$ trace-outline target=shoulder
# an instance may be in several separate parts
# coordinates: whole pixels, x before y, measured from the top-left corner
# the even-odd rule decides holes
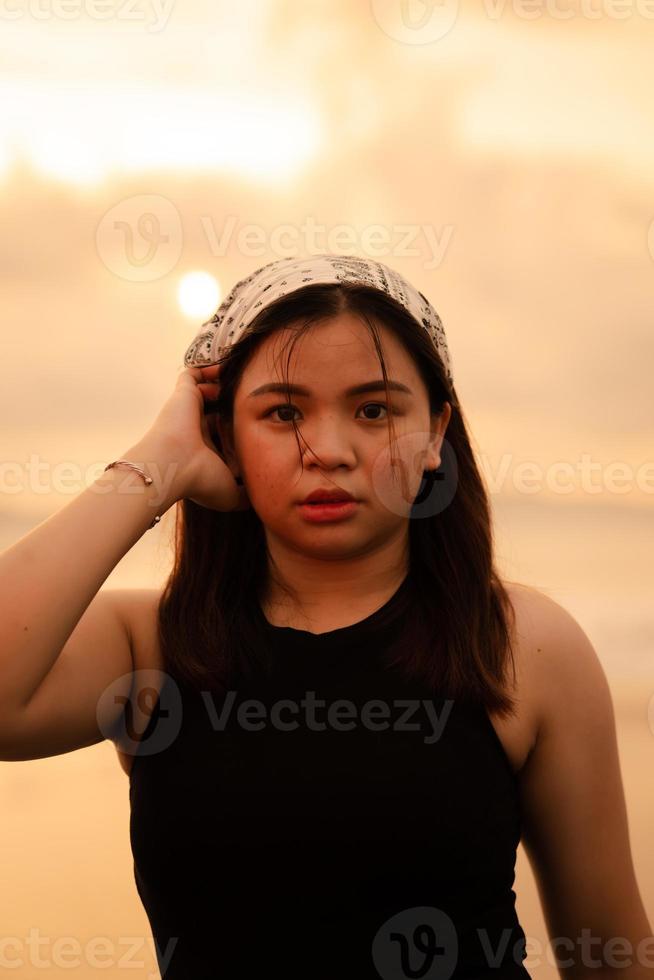
[[[597,719],[612,715],[612,703],[608,681],[597,653],[589,637],[571,612],[544,592],[525,584],[503,581],[515,612],[516,649],[523,671],[528,678],[538,723],[537,739],[558,726],[567,725],[570,730],[570,714],[575,713],[591,723],[594,715]]]
[[[572,618],[570,613],[560,604],[545,592],[533,586],[511,580],[502,579],[502,583],[509,594],[512,602],[524,619],[523,626],[529,621],[539,619],[543,625],[547,623],[553,623],[553,619],[567,617]]]
[[[576,670],[582,674],[599,661],[589,638],[577,620],[564,606],[542,591],[522,583],[503,581],[515,612],[515,633],[521,648],[535,667],[541,666],[545,673],[553,669],[564,669],[567,677],[572,676]]]
[[[542,591],[516,582],[504,582],[515,611],[516,646],[533,701],[536,724],[535,746],[557,744],[559,748],[574,754],[577,744],[592,731],[602,731],[610,741],[614,723],[614,712],[610,686],[597,652],[582,626],[565,607]]]

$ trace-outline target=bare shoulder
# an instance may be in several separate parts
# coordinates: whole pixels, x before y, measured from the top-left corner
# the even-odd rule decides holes
[[[545,669],[556,666],[561,666],[564,659],[569,660],[568,669],[573,671],[576,665],[582,672],[586,663],[596,657],[589,640],[581,626],[571,613],[562,605],[544,592],[526,584],[504,581],[504,585],[508,592],[516,615],[516,632],[521,651],[528,659],[530,665],[544,665]]]
[[[596,691],[605,699],[608,689],[608,683],[596,652],[589,638],[573,615],[562,605],[544,592],[522,583],[504,581],[515,612],[516,656],[517,666],[522,672],[536,723],[536,739],[548,727],[555,725],[562,711],[569,711],[575,697],[584,698],[583,692]]]
[[[509,594],[517,615],[522,630],[526,630],[529,635],[534,635],[534,630],[544,630],[548,633],[553,629],[559,628],[566,621],[575,622],[570,613],[560,604],[545,592],[527,584],[506,580],[502,581]]]

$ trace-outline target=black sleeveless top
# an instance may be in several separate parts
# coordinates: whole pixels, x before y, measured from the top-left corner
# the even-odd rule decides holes
[[[286,980],[435,980],[528,979],[524,934],[515,912],[514,872],[520,820],[516,781],[504,749],[485,710],[438,695],[383,664],[382,653],[407,620],[408,576],[387,603],[363,621],[321,634],[269,624],[259,608],[260,623],[275,656],[273,677],[252,676],[221,695],[191,689],[168,674],[134,759],[130,777],[130,834],[136,885],[152,929],[160,973],[167,980],[249,980],[278,975]]]

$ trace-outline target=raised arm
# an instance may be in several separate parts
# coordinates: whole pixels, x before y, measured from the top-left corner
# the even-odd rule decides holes
[[[114,567],[148,528],[156,514],[164,513],[177,498],[174,482],[162,498],[154,483],[148,487],[135,472],[122,467],[108,470],[78,496],[0,555],[0,759],[15,760],[58,754],[102,740],[116,722],[124,704],[119,698],[100,720],[95,717],[100,697],[112,682],[124,677],[124,695],[129,694],[132,663],[128,632],[120,609],[121,590],[98,590]],[[166,463],[165,453],[159,446],[137,444],[121,456],[142,465],[145,471]]]
[[[205,413],[205,399],[217,397],[217,368],[186,368],[178,377],[175,388],[144,438],[118,457],[140,465],[154,483],[147,485],[138,473],[124,467],[110,468],[73,500],[0,555],[0,758],[8,761],[60,754],[104,739],[118,721],[131,690],[132,659],[128,627],[122,612],[121,590],[98,592],[110,572],[150,525],[177,500],[186,496],[211,509],[230,510],[247,506],[244,495],[211,438]],[[114,681],[122,685],[101,702],[102,695]]]

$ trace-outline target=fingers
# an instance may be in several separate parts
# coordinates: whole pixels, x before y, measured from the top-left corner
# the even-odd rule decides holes
[[[217,380],[222,364],[213,364],[215,365],[202,366],[197,368],[191,369],[197,371],[199,380],[209,381],[213,382]]]
[[[205,376],[213,378],[217,376],[223,364],[219,363],[211,365],[202,367],[199,369],[204,372]]]
[[[215,364],[206,366],[187,366],[182,369],[180,373],[188,375],[197,381],[215,381],[223,364]]]
[[[220,385],[217,376],[221,365],[212,365],[208,367],[186,367],[181,370],[177,380],[177,385],[191,383],[198,388],[204,397],[210,400],[217,398],[220,392]]]
[[[209,383],[199,383],[197,386],[206,401],[217,401],[220,393],[220,385]]]

